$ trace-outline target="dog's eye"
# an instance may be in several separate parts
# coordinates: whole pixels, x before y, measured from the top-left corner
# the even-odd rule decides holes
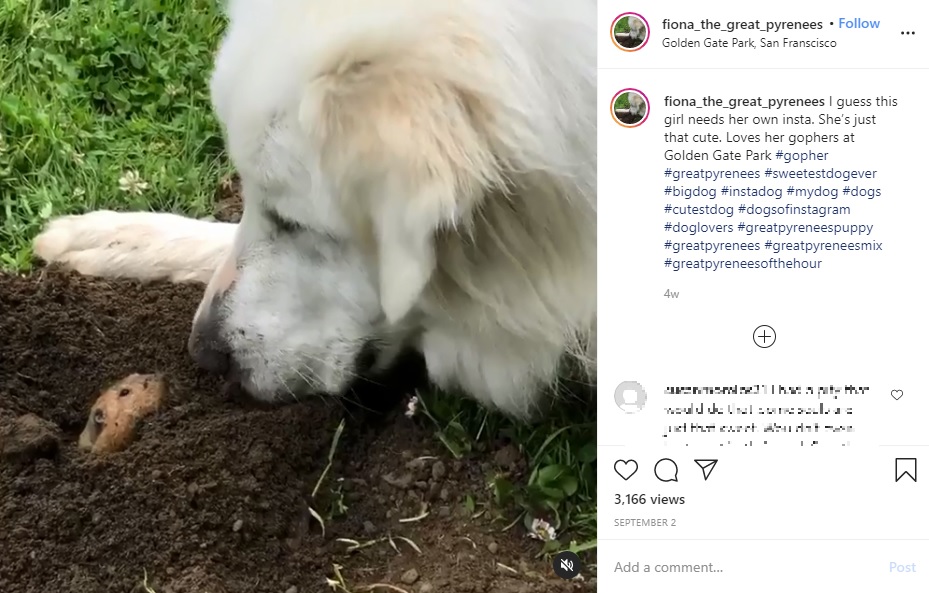
[[[274,208],[268,207],[264,209],[264,214],[274,227],[276,231],[291,234],[296,233],[304,229],[303,226],[291,220],[283,218]]]
[[[119,393],[119,397],[124,397],[128,396],[131,392],[129,388],[123,388]]]
[[[98,409],[94,411],[93,419],[94,423],[98,426],[102,426],[105,421],[105,414],[102,409]]]

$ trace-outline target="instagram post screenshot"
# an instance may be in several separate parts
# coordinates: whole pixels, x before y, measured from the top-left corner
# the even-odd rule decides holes
[[[927,321],[921,263],[925,255],[927,123],[925,100],[929,87],[924,5],[899,3],[666,3],[600,2],[598,44],[598,238],[599,351],[604,354],[598,408],[598,582],[608,591],[922,591],[929,591],[929,434],[924,379]]]
[[[905,224],[919,224],[920,209],[912,204],[896,228],[873,215],[887,199],[901,200],[920,164],[889,131],[917,140],[921,129],[917,74],[849,71],[835,100],[886,97],[897,105],[821,109],[835,117],[875,117],[878,123],[828,127],[829,133],[855,134],[857,145],[810,146],[848,170],[875,169],[877,176],[847,184],[881,189],[880,197],[812,201],[855,211],[834,220],[869,230],[817,241],[883,242],[886,251],[856,254],[874,266],[813,286],[820,276],[745,276],[734,289],[690,284],[653,266],[655,202],[696,204],[656,193],[664,163],[661,135],[784,133],[778,128],[686,128],[697,108],[665,108],[659,98],[827,97],[821,74],[791,76],[735,94],[724,77],[637,71],[657,43],[649,41],[629,62],[606,33],[611,24],[596,0],[5,0],[0,3],[0,593],[557,593],[598,591],[600,538],[655,537],[659,532],[605,529],[599,506],[609,520],[639,516],[612,506],[613,494],[675,497],[686,485],[622,489],[613,472],[614,456],[636,459],[645,475],[661,420],[639,431],[610,408],[598,428],[597,372],[599,251],[623,294],[608,293],[612,340],[635,335],[638,351],[610,350],[609,399],[619,381],[640,381],[656,408],[658,383],[843,381],[861,390],[822,405],[858,407],[890,385],[906,394],[889,413],[917,425],[919,386],[910,375],[921,341],[911,261],[886,256],[918,241]],[[792,458],[795,483],[780,499],[817,498],[817,513],[866,517],[861,504],[903,512],[918,491],[841,483],[851,508],[830,501],[817,477],[845,472],[845,460],[830,458],[814,469]],[[771,367],[745,369],[699,357],[698,352],[735,348],[744,323],[769,324],[779,333]],[[807,362],[819,342],[837,347],[854,343],[860,357],[824,376],[791,372],[785,349]],[[659,273],[689,319],[714,319],[719,345],[701,321],[626,330],[627,318],[671,320],[670,306],[647,295]],[[862,34],[853,62],[896,63],[901,47],[888,42]],[[664,555],[636,543],[636,555],[610,547],[609,562],[680,562],[677,548]],[[722,458],[710,485],[758,480],[721,451],[703,451]],[[761,300],[741,319],[721,297],[748,284]],[[614,102],[625,127],[602,121],[607,91],[642,89]],[[641,341],[659,337],[690,351],[691,359],[649,351]],[[739,557],[704,550],[688,559],[735,570]],[[614,246],[598,244],[598,206],[612,217]],[[784,282],[801,295],[806,317],[787,317]],[[791,253],[784,255],[849,267],[845,253]],[[677,519],[688,537],[708,528],[696,513]],[[688,508],[716,514],[713,500],[686,493]],[[621,44],[638,43],[642,28],[616,27]],[[618,174],[603,191],[603,138],[610,136],[605,166]],[[855,459],[867,480],[882,480],[884,470]],[[898,423],[887,427],[895,445],[913,442]],[[602,71],[605,40],[617,71]],[[870,158],[852,162],[852,148],[866,145]],[[839,308],[850,311],[840,327],[828,321]],[[661,17],[635,6],[653,29]],[[660,119],[681,116],[685,122],[663,129]],[[917,533],[901,524],[885,538]],[[673,150],[711,150],[682,141]],[[912,27],[916,12],[896,16]]]

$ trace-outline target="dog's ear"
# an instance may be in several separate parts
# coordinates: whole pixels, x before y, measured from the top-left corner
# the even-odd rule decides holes
[[[401,319],[412,309],[431,277],[436,267],[436,259],[434,235],[441,218],[434,205],[442,188],[410,187],[411,195],[393,188],[379,198],[374,195],[371,206],[371,217],[377,250],[380,300],[383,311],[389,323],[395,323]]]
[[[340,185],[344,211],[351,218],[358,218],[360,210],[376,246],[381,306],[388,321],[392,323],[409,314],[437,268],[435,236],[441,229],[455,227],[500,178],[499,165],[483,132],[485,111],[473,92],[441,77],[443,73],[430,69],[423,70],[420,61],[407,62],[396,56],[387,61],[366,60],[319,78],[308,86],[300,112],[301,123],[314,138],[325,174]]]

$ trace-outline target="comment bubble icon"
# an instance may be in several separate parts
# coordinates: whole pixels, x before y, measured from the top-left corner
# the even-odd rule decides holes
[[[674,460],[667,458],[663,458],[656,463],[654,469],[655,476],[662,482],[678,482],[678,466]]]

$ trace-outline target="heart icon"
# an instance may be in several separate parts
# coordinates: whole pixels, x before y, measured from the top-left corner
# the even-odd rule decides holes
[[[896,400],[897,400],[901,399],[903,395],[903,391],[899,389],[895,389],[891,391],[891,396]]]
[[[617,460],[614,464],[614,471],[625,480],[627,480],[633,476],[638,470],[638,463],[634,460]]]

